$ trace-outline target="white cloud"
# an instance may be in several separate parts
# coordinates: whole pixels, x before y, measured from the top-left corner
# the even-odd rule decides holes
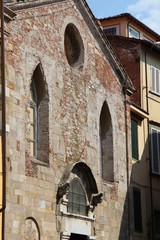
[[[137,18],[145,24],[156,32],[160,34],[160,0],[138,0],[138,2],[134,4],[129,5],[128,7],[128,11]]]

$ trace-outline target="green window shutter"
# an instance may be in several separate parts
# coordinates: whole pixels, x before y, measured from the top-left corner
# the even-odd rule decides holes
[[[132,156],[133,158],[138,160],[138,126],[137,121],[132,119],[131,122],[131,132],[132,148]]]

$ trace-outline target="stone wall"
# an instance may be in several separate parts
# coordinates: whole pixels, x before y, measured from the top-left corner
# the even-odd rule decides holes
[[[127,232],[126,223],[126,197],[127,185],[126,166],[124,97],[122,91],[122,87],[111,66],[97,41],[89,29],[89,24],[93,24],[92,21],[87,24],[78,10],[73,1],[58,2],[56,3],[17,11],[17,18],[10,23],[6,24],[6,30],[11,33],[6,40],[6,62],[7,100],[7,122],[8,126],[7,139],[7,202],[5,226],[6,239],[31,239],[31,235],[26,236],[28,231],[33,230],[33,239],[50,240],[56,240],[60,238],[63,223],[56,220],[59,213],[56,202],[56,197],[59,184],[68,164],[80,161],[84,162],[89,166],[96,181],[98,189],[104,196],[103,200],[94,210],[95,219],[92,223],[92,235],[98,240],[106,240],[125,239]],[[48,91],[49,119],[49,146],[48,163],[39,159],[34,159],[29,156],[28,132],[29,122],[28,110],[30,103],[30,86],[32,75],[38,64],[41,64]],[[112,182],[101,180],[101,158],[99,128],[101,111],[104,101],[107,103],[111,118],[113,135],[113,169],[114,175]],[[83,49],[79,48],[83,56],[82,61],[74,66],[69,64],[65,52],[64,39],[66,26],[71,23],[75,25],[83,41]],[[46,117],[44,113],[44,122]]]

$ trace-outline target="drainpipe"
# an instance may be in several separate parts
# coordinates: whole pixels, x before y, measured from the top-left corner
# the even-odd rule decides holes
[[[1,86],[2,104],[2,205],[0,209],[0,213],[2,213],[2,240],[4,240],[4,211],[6,207],[6,111],[5,92],[5,56],[4,37],[4,2],[5,1],[1,0],[0,11],[1,9],[0,15],[1,13]]]

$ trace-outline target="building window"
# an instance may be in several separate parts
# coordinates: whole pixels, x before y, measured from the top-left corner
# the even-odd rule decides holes
[[[160,70],[152,66],[151,67],[151,91],[159,95],[160,95]]]
[[[154,43],[152,40],[147,37],[143,35],[143,39],[152,43]]]
[[[141,205],[141,194],[140,189],[134,187],[133,190],[133,202],[134,218],[134,227],[135,231],[137,231],[141,232],[142,230],[142,220]]]
[[[156,234],[160,235],[160,211],[155,210],[154,213],[154,219],[155,233]]]
[[[114,180],[113,159],[113,133],[112,126],[111,117],[108,106],[106,102],[104,102],[104,103],[101,110],[100,119],[100,141],[101,159],[101,173],[102,179],[108,181],[112,181]]]
[[[30,86],[30,156],[35,157],[37,157],[37,95],[35,86],[34,79],[32,79],[32,82]]]
[[[155,128],[151,128],[151,140],[150,138],[151,142],[151,146],[152,162],[152,172],[156,174],[160,174],[160,130],[159,130]]]
[[[87,203],[86,194],[84,189],[82,185],[78,179],[73,179],[71,182],[69,191],[67,195],[68,201],[68,207],[67,211],[70,213],[79,214],[77,215],[82,215],[86,216],[87,214]]]
[[[131,135],[132,151],[132,158],[136,159],[137,160],[139,159],[138,148],[138,121],[134,119],[131,119]]]
[[[129,37],[131,38],[135,38],[139,39],[140,38],[140,34],[137,30],[130,26],[129,27],[128,31],[129,29]]]
[[[112,26],[108,27],[104,27],[104,29],[103,30],[106,35],[119,35],[119,26],[115,25],[117,26],[114,26],[110,27]]]
[[[46,83],[44,79],[44,76],[41,64],[38,64],[33,74],[32,79],[30,86],[30,105],[29,109],[30,127],[29,132],[30,140],[29,138],[30,146],[30,156],[46,163],[48,163],[49,159],[49,123],[49,100],[47,92]]]
[[[66,57],[70,66],[73,67],[79,66],[79,65],[83,64],[84,60],[84,47],[82,39],[80,34],[78,30],[74,24],[70,23],[71,24],[68,24],[65,30],[64,40],[64,44]]]

